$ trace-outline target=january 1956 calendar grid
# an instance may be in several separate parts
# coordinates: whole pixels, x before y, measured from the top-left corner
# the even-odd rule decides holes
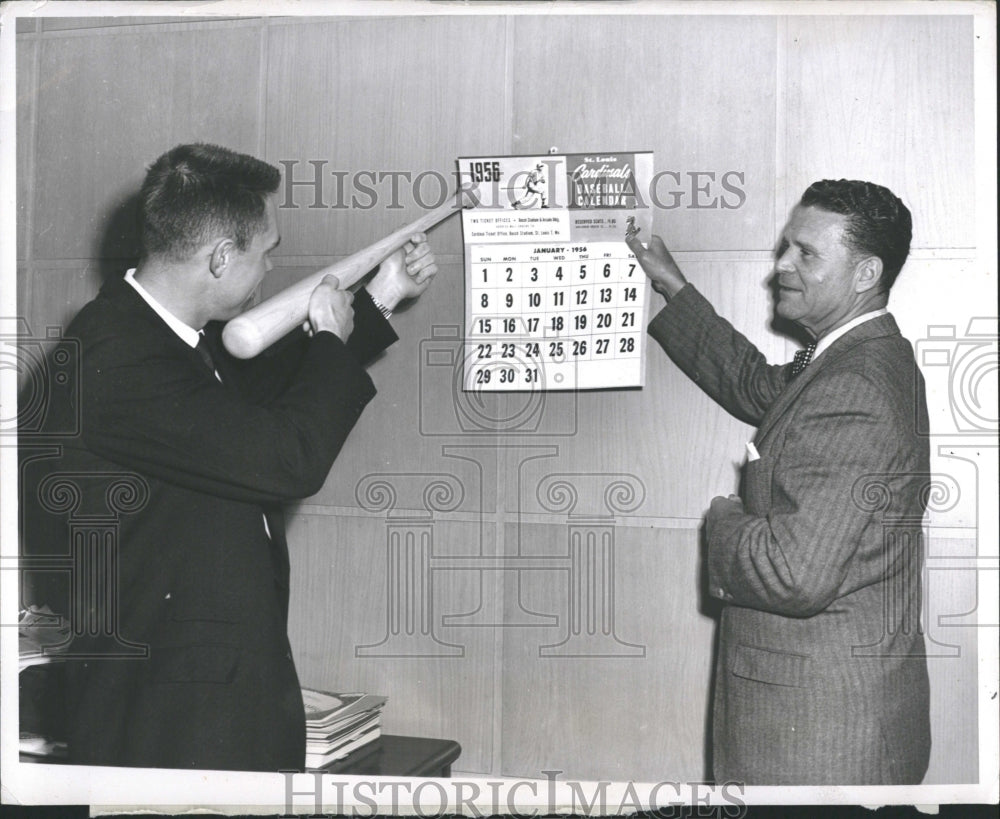
[[[471,309],[466,341],[466,389],[580,389],[641,384],[645,294],[645,278],[624,243],[596,242],[583,245],[526,246],[522,247],[472,246],[471,270],[467,280]]]

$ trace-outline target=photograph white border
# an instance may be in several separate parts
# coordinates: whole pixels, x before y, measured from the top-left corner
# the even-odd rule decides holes
[[[4,5],[0,19],[0,317],[16,316],[16,127],[15,31],[17,19],[30,17],[181,16],[197,20],[205,17],[599,14],[934,15],[971,14],[975,19],[976,216],[979,248],[996,247],[996,5],[991,2],[635,2],[636,3],[491,3],[357,2],[339,3],[223,0],[214,3],[64,2],[62,3],[13,2]],[[0,628],[3,801],[20,804],[90,804],[94,812],[157,806],[161,811],[180,812],[202,806],[233,813],[286,813],[290,781],[281,774],[91,768],[20,763],[12,727],[17,724],[16,628]],[[952,802],[997,802],[1000,753],[998,739],[998,634],[994,628],[980,629],[980,776],[978,785],[900,787],[749,787],[737,797],[747,804],[951,804]],[[374,802],[390,808],[393,793],[400,813],[432,812],[442,803],[440,793],[448,794],[448,810],[545,813],[569,804],[574,795],[564,781],[500,779],[405,780],[325,777],[323,811],[333,812],[338,791],[354,798],[358,815],[372,815]],[[4,449],[0,466],[0,620],[5,626],[16,622],[17,469],[11,446]],[[618,783],[605,789],[608,808],[643,809],[655,783]],[[661,802],[707,800],[704,804],[733,805],[733,794],[714,787],[684,785],[682,795],[661,787],[655,794]],[[317,807],[307,774],[295,775],[294,810],[313,813]],[[16,404],[16,374],[10,369],[0,371],[0,406],[6,419]],[[1000,601],[999,572],[980,572],[979,601]],[[583,793],[594,794],[600,783],[579,783]],[[997,548],[997,540],[980,537],[986,547]],[[352,808],[352,799],[340,803],[344,811]],[[435,780],[441,790],[423,784]]]

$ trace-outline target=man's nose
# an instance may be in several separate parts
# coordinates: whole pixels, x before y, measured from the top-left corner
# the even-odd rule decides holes
[[[792,251],[790,247],[777,257],[775,264],[775,270],[782,272],[791,272],[795,270],[792,258]]]

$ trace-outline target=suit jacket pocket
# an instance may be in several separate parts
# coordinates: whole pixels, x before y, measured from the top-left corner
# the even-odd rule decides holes
[[[223,644],[162,645],[151,652],[152,674],[154,682],[169,683],[189,682],[206,683],[229,683],[234,679],[239,659],[239,650],[235,646]]]
[[[804,655],[739,644],[736,648],[730,670],[735,676],[768,684],[800,688],[809,686],[812,669],[811,657]]]
[[[765,455],[755,460],[746,462],[743,469],[740,495],[744,500],[747,511],[751,514],[761,516],[765,515],[770,511],[771,501],[771,484],[773,465],[773,458]]]

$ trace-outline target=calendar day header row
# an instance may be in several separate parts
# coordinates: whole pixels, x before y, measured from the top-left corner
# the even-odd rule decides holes
[[[625,258],[634,259],[634,256],[622,242],[595,242],[586,244],[571,243],[555,244],[546,246],[534,245],[504,245],[502,248],[490,245],[472,245],[469,250],[472,263],[493,263],[497,264],[531,262],[550,262],[554,261]]]

